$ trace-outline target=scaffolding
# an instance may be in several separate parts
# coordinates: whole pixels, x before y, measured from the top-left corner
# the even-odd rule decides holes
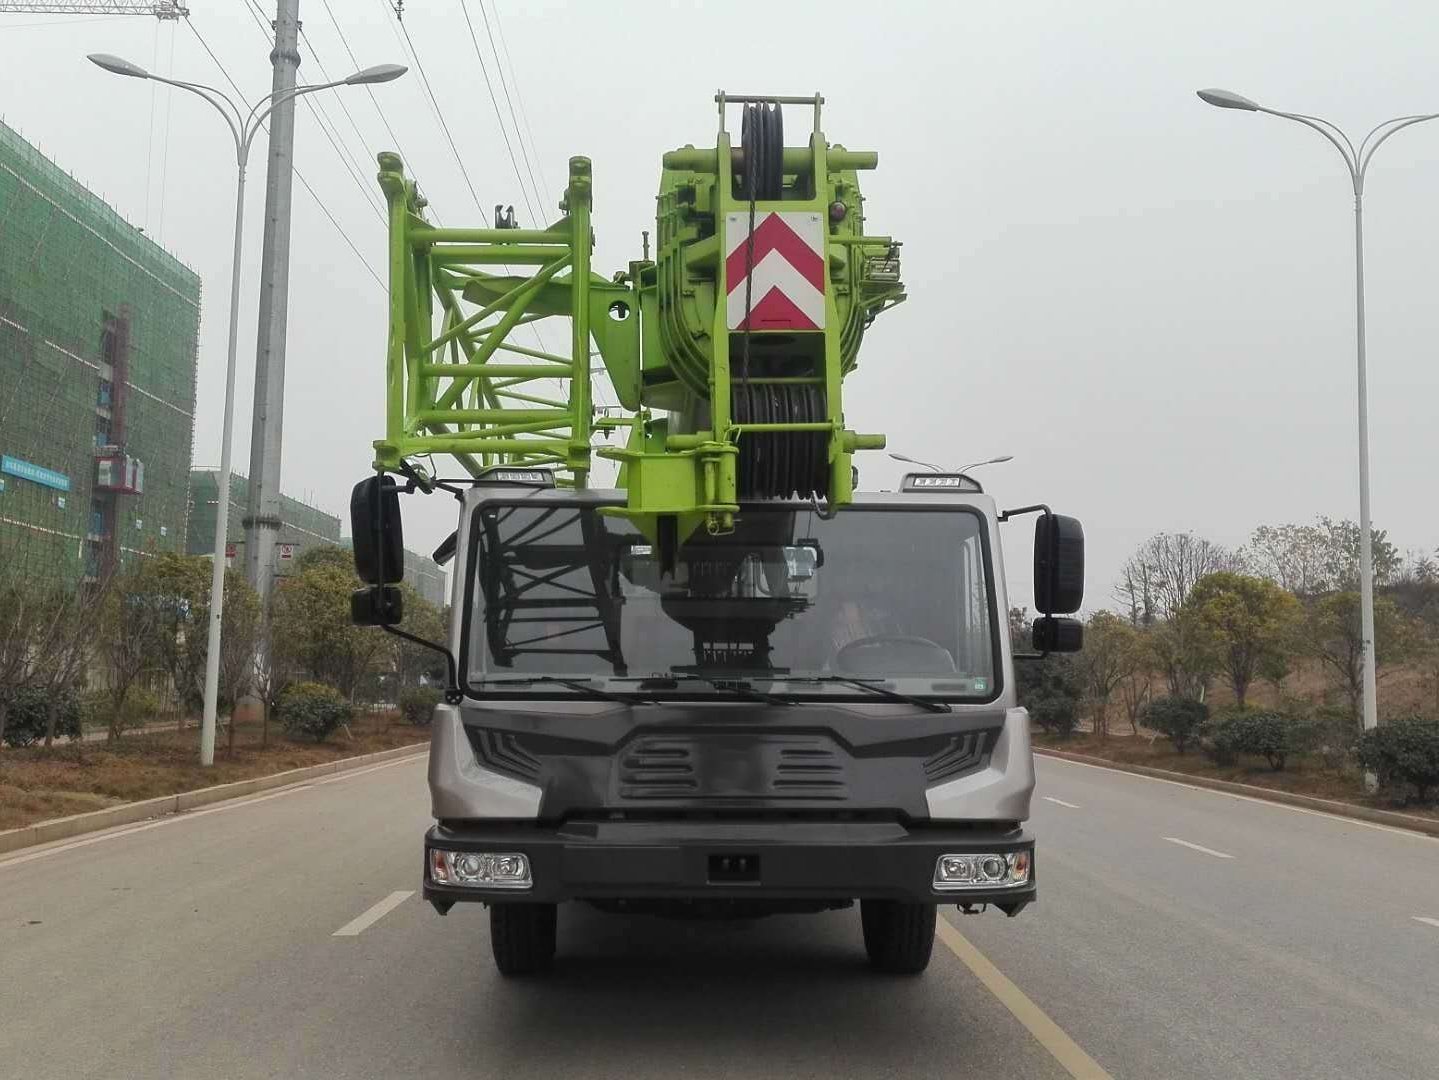
[[[0,122],[0,558],[25,567],[27,576],[63,584],[104,576],[137,554],[185,550],[201,294],[200,278],[7,126]]]

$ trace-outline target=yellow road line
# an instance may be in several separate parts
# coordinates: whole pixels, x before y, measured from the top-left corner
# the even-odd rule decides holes
[[[937,922],[937,936],[975,976],[1015,1017],[1070,1075],[1080,1080],[1112,1080],[1111,1076],[950,923],[943,916]]]

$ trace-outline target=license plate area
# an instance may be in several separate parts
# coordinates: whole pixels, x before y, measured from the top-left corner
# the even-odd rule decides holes
[[[758,854],[742,853],[717,853],[708,856],[707,883],[719,885],[750,884],[760,884],[760,862]]]

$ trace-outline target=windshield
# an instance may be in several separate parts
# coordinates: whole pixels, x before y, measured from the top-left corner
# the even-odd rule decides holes
[[[987,700],[995,694],[996,645],[983,519],[974,511],[849,508],[827,522],[807,508],[745,509],[730,535],[697,534],[676,549],[672,566],[664,566],[660,547],[625,518],[592,506],[491,504],[480,508],[475,529],[466,662],[472,689],[567,693],[552,677],[583,679],[604,690],[701,696],[722,691],[733,678],[784,696],[869,696],[859,679],[912,695]]]

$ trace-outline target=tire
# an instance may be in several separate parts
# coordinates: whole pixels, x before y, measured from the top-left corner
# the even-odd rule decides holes
[[[884,900],[861,900],[861,919],[865,946],[871,966],[876,970],[892,974],[917,975],[925,970],[931,957],[936,925],[937,909],[934,904]]]
[[[495,964],[503,976],[516,976],[538,973],[551,968],[556,949],[557,906],[553,904],[531,903],[497,903],[490,907],[491,942]]]

